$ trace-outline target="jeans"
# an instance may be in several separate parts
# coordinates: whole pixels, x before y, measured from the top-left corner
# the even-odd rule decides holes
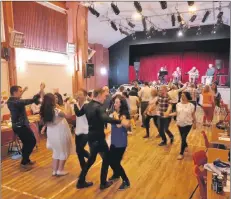
[[[147,115],[145,121],[146,133],[149,138],[150,132],[149,133],[150,125],[150,121],[153,117],[154,126],[155,125],[159,132],[159,116],[154,115],[156,116],[151,116]]]
[[[180,154],[183,155],[186,147],[188,146],[187,141],[187,137],[192,127],[192,125],[188,125],[183,127],[178,126],[180,132],[181,138],[181,149]]]
[[[141,109],[142,123],[143,127],[145,123],[145,116],[143,114],[147,107],[149,102],[144,102],[146,101],[142,102],[141,103]]]
[[[30,128],[29,126],[24,126],[20,127],[13,127],[13,130],[15,134],[19,137],[23,145],[22,148],[22,157],[21,164],[25,165],[30,162],[30,158],[29,158],[36,144],[36,140],[34,134]]]
[[[90,149],[90,156],[84,167],[81,172],[79,178],[79,183],[84,183],[87,173],[91,167],[94,163],[96,159],[96,157],[98,153],[100,154],[102,159],[103,159],[101,169],[101,174],[100,179],[101,185],[105,185],[106,183],[107,176],[109,164],[109,160],[108,158],[109,152],[109,148],[105,140],[105,139],[103,140],[99,140],[88,142]]]
[[[110,161],[110,165],[113,171],[113,176],[117,177],[121,177],[123,181],[129,182],[129,180],[122,166],[121,165],[121,161],[124,153],[126,149],[126,147],[120,148],[118,148],[113,145],[112,146],[111,144],[109,153]]]
[[[81,168],[82,170],[86,164],[84,157],[85,158],[89,158],[90,155],[89,152],[84,149],[87,143],[88,139],[88,135],[86,134],[79,134],[81,135],[76,135],[75,138],[76,150]]]
[[[171,120],[171,118],[168,118],[160,117],[160,123],[159,132],[163,142],[166,143],[167,141],[167,139],[165,133],[168,133],[166,134],[170,137],[168,138],[172,138],[174,137],[172,133],[170,132],[169,127]]]

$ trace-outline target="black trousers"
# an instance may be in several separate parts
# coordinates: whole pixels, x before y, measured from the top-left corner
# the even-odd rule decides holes
[[[150,133],[149,128],[150,130],[150,120],[153,119],[154,124],[158,130],[159,132],[159,116],[154,115],[156,116],[151,116],[147,115],[145,121],[146,133],[149,138]]]
[[[121,161],[123,157],[123,155],[126,149],[126,147],[120,148],[118,148],[113,145],[111,145],[110,148],[109,155],[110,161],[110,165],[113,171],[113,176],[120,177],[121,177],[123,181],[129,182],[129,180],[126,174],[124,169],[121,164]]]
[[[167,139],[165,133],[167,134],[169,138],[173,138],[174,137],[170,130],[169,131],[169,126],[171,121],[171,117],[169,118],[160,117],[160,123],[159,132],[162,139],[162,141],[166,143],[167,141]]]
[[[143,127],[145,124],[145,116],[143,114],[147,107],[149,102],[141,102],[141,108],[142,122]]]
[[[172,103],[172,112],[176,112],[176,107],[177,103]],[[176,116],[173,117],[176,122]]]
[[[87,143],[88,139],[88,135],[86,134],[82,134],[78,135],[75,135],[76,152],[78,156],[79,162],[82,170],[86,164],[86,162],[84,158],[89,158],[90,155],[88,151],[84,149],[86,148],[85,147]]]
[[[30,156],[36,144],[36,140],[34,134],[30,128],[29,126],[23,126],[21,127],[13,127],[13,130],[15,134],[19,137],[23,145],[22,148],[22,157],[21,164],[25,165],[30,162]]]
[[[100,179],[101,185],[105,185],[106,183],[107,176],[109,164],[109,160],[108,158],[109,152],[109,148],[105,140],[99,140],[97,141],[88,141],[88,142],[90,149],[90,156],[84,167],[81,172],[79,178],[79,183],[84,183],[85,181],[86,176],[89,170],[94,163],[96,159],[96,157],[98,153],[100,154],[102,159],[103,159],[101,169],[101,174]]]
[[[181,149],[180,154],[183,155],[186,147],[188,146],[187,141],[187,137],[192,127],[192,125],[188,125],[183,127],[178,126],[180,132],[181,138]]]

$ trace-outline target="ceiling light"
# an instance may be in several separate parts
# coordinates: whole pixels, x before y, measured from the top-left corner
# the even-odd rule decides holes
[[[202,20],[203,23],[206,21],[210,13],[210,11],[206,11],[206,12]]]
[[[182,16],[180,15],[182,14],[178,14],[177,18],[179,23],[181,23],[183,20]]]
[[[215,24],[212,31],[211,32],[212,34],[216,34],[217,28],[216,24]]]
[[[97,17],[101,16],[100,15],[99,12],[98,12],[94,9],[95,8],[91,6],[89,7],[88,7],[90,12]]]
[[[175,16],[173,13],[171,16],[172,26],[175,26],[175,19],[176,21]]]
[[[194,1],[188,1],[188,5],[191,6],[195,5],[194,4]]]
[[[113,11],[116,15],[119,15],[120,11],[117,5],[115,5],[112,1],[111,6],[111,7]]]
[[[167,1],[159,1],[162,9],[163,9],[163,10],[167,8]]]
[[[136,1],[134,1],[134,5],[138,13],[141,13],[142,12],[142,8],[140,2]]]
[[[147,30],[146,17],[142,17],[142,23],[144,32],[145,31]]]
[[[194,22],[197,16],[195,13],[190,19],[189,21],[192,22]]]
[[[110,23],[112,28],[116,31],[118,30],[117,26],[116,25],[112,20]]]
[[[188,9],[189,12],[191,13],[195,13],[197,9],[196,8],[195,6],[190,6]]]
[[[135,12],[134,14],[133,12],[132,19],[136,20],[140,20],[142,17],[143,16],[139,13]]]
[[[135,26],[135,24],[134,24],[130,21],[128,21],[128,25],[132,28],[136,27]]]
[[[179,36],[177,37],[182,37],[183,35],[183,31],[181,30],[179,30],[177,34]]]

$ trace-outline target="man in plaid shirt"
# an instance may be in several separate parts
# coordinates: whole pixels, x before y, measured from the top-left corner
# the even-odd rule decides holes
[[[170,139],[171,144],[173,143],[174,139],[174,137],[172,133],[170,132],[169,127],[171,121],[171,117],[167,116],[166,115],[168,111],[168,113],[172,111],[171,99],[168,94],[167,92],[167,88],[164,84],[160,89],[160,94],[158,100],[159,111],[160,117],[160,130],[159,128],[160,135],[162,139],[162,141],[159,145],[159,146],[163,146],[167,144],[167,139],[165,133],[167,134]]]

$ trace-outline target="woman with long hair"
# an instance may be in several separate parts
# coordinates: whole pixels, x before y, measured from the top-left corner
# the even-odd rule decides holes
[[[121,125],[112,124],[111,131],[111,143],[109,156],[110,158],[110,165],[113,171],[113,174],[111,178],[108,179],[111,181],[115,181],[119,179],[121,177],[123,181],[120,187],[119,186],[119,190],[123,190],[130,187],[130,183],[128,178],[125,172],[123,167],[121,166],[121,162],[122,158],[127,146],[127,129]],[[115,98],[114,106],[115,110],[112,114],[113,118],[122,120],[126,118],[126,119],[130,119],[130,117],[127,103],[125,98],[118,94]]]
[[[47,148],[51,149],[53,152],[53,157],[52,155],[53,160],[52,165],[53,170],[52,175],[55,176],[62,176],[68,174],[68,172],[64,171],[64,166],[72,150],[71,132],[69,128],[69,126],[65,118],[67,115],[59,109],[56,107],[55,98],[54,94],[50,93],[46,94],[45,94],[41,107],[40,111],[40,115],[42,120],[46,126],[47,128]],[[71,113],[71,106],[67,107],[67,111],[70,115]]]
[[[213,94],[209,85],[206,85],[204,88],[202,93],[203,99],[202,105],[204,113],[203,122],[203,126],[210,126],[213,119],[214,109],[214,94]],[[207,125],[206,123],[207,120]]]
[[[215,106],[220,107],[221,98],[221,94],[219,93],[217,88],[217,84],[214,82],[211,87],[211,89],[214,95],[214,98]]]

